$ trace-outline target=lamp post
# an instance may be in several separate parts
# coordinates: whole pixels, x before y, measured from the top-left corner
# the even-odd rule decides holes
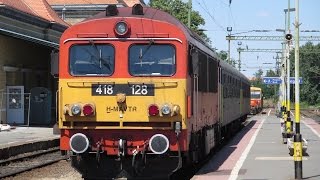
[[[287,107],[286,118],[287,116],[286,125],[286,129],[288,139],[290,137],[291,139],[293,132],[293,122],[291,121],[290,112],[290,76],[291,78],[290,73],[290,46],[292,43],[291,37],[292,39],[292,37],[290,29],[290,12],[295,11],[295,8],[290,8],[290,0],[288,0],[288,9],[284,9],[285,14],[287,14],[287,25],[286,29],[287,33],[285,36],[285,37],[287,41],[286,54],[287,73],[287,79],[286,77],[287,83]]]

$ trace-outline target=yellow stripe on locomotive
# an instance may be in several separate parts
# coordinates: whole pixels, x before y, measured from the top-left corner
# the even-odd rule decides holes
[[[173,122],[179,121],[182,122],[182,128],[186,129],[186,94],[176,92],[185,92],[186,86],[186,80],[182,79],[169,80],[163,79],[146,79],[142,78],[135,82],[131,79],[114,79],[104,82],[97,82],[97,80],[75,79],[60,79],[60,107],[64,107],[60,111],[60,128],[72,128],[79,129],[83,128],[94,129],[119,129],[123,128],[128,129],[173,129]],[[122,86],[122,88],[127,88],[127,94],[122,92],[113,92],[116,86]],[[153,85],[154,89],[147,89],[145,85]],[[151,93],[149,96],[147,93]]]

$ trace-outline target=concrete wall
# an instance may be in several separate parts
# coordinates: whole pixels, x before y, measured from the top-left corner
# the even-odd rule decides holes
[[[87,18],[66,18],[63,20],[72,25],[73,25],[78,23],[86,19]]]

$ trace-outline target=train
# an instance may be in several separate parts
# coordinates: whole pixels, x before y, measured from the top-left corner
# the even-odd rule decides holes
[[[263,96],[262,89],[259,87],[255,87],[251,86],[250,89],[251,94],[250,105],[250,113],[254,115],[260,113],[263,109]]]
[[[214,50],[195,33],[178,20],[166,12],[137,4],[132,7],[119,7],[112,5],[107,6],[105,11],[68,28],[61,36],[59,51],[59,82],[57,94],[58,100],[58,123],[61,134],[60,141],[61,153],[69,155],[72,166],[81,173],[85,179],[102,179],[126,177],[127,178],[168,177],[183,168],[200,162],[231,133],[235,132],[250,112],[250,83],[248,79],[233,67],[219,58]]]

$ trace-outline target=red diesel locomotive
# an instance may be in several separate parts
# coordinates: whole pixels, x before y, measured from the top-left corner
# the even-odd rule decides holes
[[[65,153],[70,152],[72,165],[86,178],[147,177],[163,175],[167,176],[186,165],[199,162],[221,141],[223,137],[233,132],[235,126],[239,126],[250,111],[250,86],[247,78],[228,64],[219,59],[215,52],[198,36],[175,18],[163,11],[139,5],[132,7],[118,8],[110,4],[103,12],[71,27],[64,32],[60,40],[59,71],[59,127],[61,131],[61,151]]]

